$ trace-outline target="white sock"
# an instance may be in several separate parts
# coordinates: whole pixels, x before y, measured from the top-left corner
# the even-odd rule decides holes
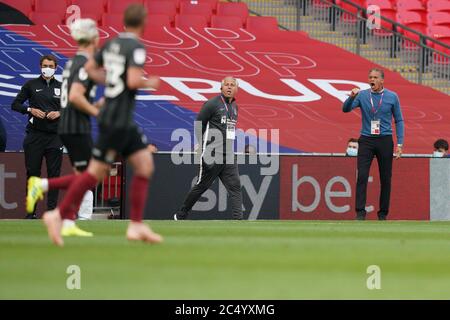
[[[44,178],[42,178],[41,181],[41,188],[42,188],[44,192],[48,192],[49,185],[48,183],[48,179]]]
[[[73,220],[65,219],[63,221],[63,228],[66,228],[71,227],[75,225],[75,222]]]

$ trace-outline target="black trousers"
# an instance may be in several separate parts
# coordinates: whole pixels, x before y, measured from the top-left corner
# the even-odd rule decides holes
[[[393,140],[391,135],[388,136],[372,137],[361,136],[358,141],[359,142],[357,163],[358,173],[356,192],[356,203],[355,208],[357,213],[366,213],[365,207],[366,205],[367,186],[369,173],[373,158],[376,156],[378,163],[381,187],[379,202],[379,208],[378,215],[387,216],[389,209],[391,185],[393,154]]]
[[[27,174],[27,179],[32,176],[41,177],[41,168],[43,159],[45,156],[47,171],[47,177],[50,178],[60,176],[60,172],[62,161],[62,157],[63,153],[62,148],[62,144],[59,137],[56,133],[49,133],[36,130],[28,129],[23,143],[23,147],[25,155],[25,162]],[[57,207],[58,190],[52,190],[48,192],[47,201],[47,209],[51,210]],[[35,213],[36,208],[34,210]]]
[[[242,219],[242,198],[240,178],[237,164],[215,164],[207,165],[202,160],[202,163],[197,183],[192,188],[186,197],[183,205],[180,210],[187,215],[187,214],[192,208],[201,196],[213,183],[218,176],[226,188],[231,201],[233,219]]]

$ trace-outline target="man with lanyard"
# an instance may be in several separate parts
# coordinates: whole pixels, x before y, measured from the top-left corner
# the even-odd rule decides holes
[[[404,125],[403,118],[398,97],[396,93],[383,87],[384,79],[384,72],[380,69],[372,69],[369,73],[369,81],[370,89],[360,91],[357,87],[351,91],[350,96],[343,104],[343,112],[347,113],[358,107],[361,109],[362,121],[362,126],[361,135],[358,142],[359,144],[357,164],[358,172],[356,191],[356,203],[355,207],[357,220],[365,220],[366,214],[365,208],[366,204],[367,186],[370,168],[374,156],[376,156],[378,162],[381,187],[378,216],[378,220],[386,220],[389,210],[391,187],[393,150],[392,127],[392,117],[394,118],[396,126],[397,146],[395,157],[399,159],[402,153],[404,136]]]
[[[221,87],[221,95],[215,97],[209,100],[204,104],[197,117],[198,124],[201,125],[201,136],[199,133],[200,130],[196,130],[197,138],[201,146],[200,170],[197,182],[192,188],[186,197],[182,206],[174,215],[174,220],[185,220],[194,205],[205,191],[210,187],[218,176],[226,188],[230,196],[232,208],[232,218],[238,220],[242,220],[242,197],[240,179],[237,165],[234,155],[234,151],[235,129],[237,121],[238,110],[236,102],[234,98],[238,88],[238,84],[236,79],[232,77],[227,77],[222,80]]]

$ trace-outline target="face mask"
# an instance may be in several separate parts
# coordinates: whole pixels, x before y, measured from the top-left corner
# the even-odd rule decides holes
[[[435,151],[433,153],[433,157],[443,157],[444,155],[444,153],[443,152]]]
[[[354,148],[347,148],[346,152],[348,156],[357,156],[358,152],[358,150]]]
[[[48,68],[42,68],[41,71],[43,76],[47,78],[49,78],[53,76],[55,72],[55,69],[50,68],[46,67]]]

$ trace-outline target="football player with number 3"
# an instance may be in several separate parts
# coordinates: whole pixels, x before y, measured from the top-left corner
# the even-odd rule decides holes
[[[70,26],[71,35],[78,44],[78,50],[75,56],[66,63],[63,73],[63,79],[61,87],[61,115],[59,123],[58,132],[62,142],[67,149],[75,174],[46,179],[37,177],[29,177],[28,184],[26,206],[28,212],[32,212],[37,201],[43,199],[43,194],[51,190],[60,189],[67,189],[74,180],[76,175],[86,170],[91,154],[93,144],[91,134],[90,116],[97,116],[104,101],[102,98],[93,105],[91,101],[95,98],[96,88],[95,83],[89,78],[84,66],[90,56],[94,55],[99,39],[99,35],[95,21],[88,19],[77,19]],[[76,211],[72,214],[64,217],[62,231],[62,236],[78,236],[91,237],[92,233],[84,231],[77,227],[74,221],[76,217]],[[92,190],[85,192],[79,219],[83,218],[81,212],[92,210],[93,196]]]
[[[132,4],[125,9],[124,18],[125,31],[106,43],[95,56],[86,63],[85,68],[90,78],[96,82],[105,84],[105,105],[98,116],[99,134],[98,139],[92,151],[92,157],[86,171],[79,175],[70,186],[63,201],[56,209],[45,213],[43,217],[50,238],[56,245],[63,246],[63,241],[61,235],[61,218],[73,215],[77,210],[85,192],[95,187],[99,181],[102,181],[109,171],[111,164],[119,154],[133,167],[135,174],[131,182],[131,221],[128,226],[126,235],[128,240],[136,240],[151,243],[158,243],[162,241],[162,236],[152,231],[148,225],[142,222],[143,212],[147,196],[148,182],[154,168],[151,154],[147,149],[147,145],[145,137],[140,131],[133,119],[136,91],[140,88],[159,88],[159,77],[150,77],[145,80],[143,68],[146,60],[146,50],[138,39],[143,33],[147,16],[144,6],[137,4]]]

